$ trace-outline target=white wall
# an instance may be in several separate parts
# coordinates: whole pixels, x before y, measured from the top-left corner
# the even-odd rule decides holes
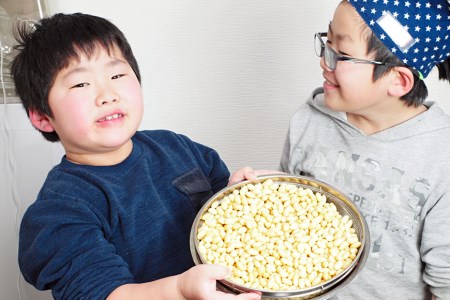
[[[132,46],[141,68],[146,109],[141,129],[165,128],[186,134],[195,140],[209,145],[217,149],[232,171],[244,165],[249,165],[259,168],[277,168],[279,158],[290,115],[315,87],[321,85],[323,80],[313,48],[313,34],[318,31],[325,31],[338,0],[305,1],[293,0],[186,0],[130,0],[126,1],[110,0],[48,0],[50,12],[82,12],[98,15],[111,20],[122,29]],[[11,144],[7,146],[3,128],[0,147],[1,199],[0,205],[2,250],[0,254],[0,299],[49,299],[48,293],[37,292],[21,280],[17,289],[16,281],[20,277],[16,263],[17,239],[15,231],[17,213],[19,222],[25,208],[32,202],[49,168],[58,161],[62,152],[60,146],[47,143],[29,125],[21,106],[8,104],[7,109]],[[431,74],[427,80],[431,99],[436,100],[450,113],[448,84],[435,82],[436,74]],[[13,177],[8,164],[7,149],[12,149],[17,175]],[[18,194],[16,206],[11,187],[16,187]]]
[[[334,6],[328,1],[323,1],[322,9],[318,11],[315,2],[292,0],[275,1],[271,0],[249,0],[245,1],[221,0],[202,0],[128,1],[88,0],[72,1],[57,0],[49,2],[51,11],[75,12],[79,11],[107,17],[123,30],[134,50],[142,71],[144,94],[146,101],[146,109],[142,128],[164,128],[187,134],[194,139],[212,146],[218,150],[231,169],[247,164],[257,167],[277,168],[289,115],[306,96],[311,89],[322,82],[317,58],[312,47],[314,32],[326,29]]]

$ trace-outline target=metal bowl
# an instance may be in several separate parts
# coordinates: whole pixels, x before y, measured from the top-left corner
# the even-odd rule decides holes
[[[233,282],[226,279],[218,281],[217,286],[218,289],[228,293],[237,294],[244,292],[258,292],[262,294],[262,299],[272,300],[281,299],[301,300],[306,299],[326,299],[337,293],[355,279],[363,267],[367,259],[370,240],[367,224],[356,205],[346,196],[338,190],[325,183],[312,178],[302,176],[282,174],[260,176],[254,181],[244,181],[225,188],[214,195],[206,202],[198,213],[191,229],[190,242],[191,253],[195,264],[202,264],[207,263],[198,250],[199,242],[197,235],[198,230],[202,223],[201,217],[209,209],[213,202],[220,200],[234,191],[248,184],[254,184],[261,183],[269,179],[276,183],[281,183],[292,184],[303,188],[307,188],[326,196],[328,202],[333,203],[336,207],[338,212],[343,216],[348,215],[353,222],[353,227],[361,245],[354,260],[344,271],[321,284],[303,289],[287,290],[263,290],[250,288]]]

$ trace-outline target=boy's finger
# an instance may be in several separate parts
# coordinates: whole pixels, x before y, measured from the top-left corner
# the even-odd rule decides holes
[[[209,264],[205,264],[200,266],[203,270],[201,271],[208,275],[211,279],[219,280],[227,278],[231,274],[231,270],[229,268],[219,265]]]

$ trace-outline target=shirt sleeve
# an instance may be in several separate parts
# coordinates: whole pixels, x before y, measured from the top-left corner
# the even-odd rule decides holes
[[[290,149],[290,141],[289,130],[287,134],[285,139],[281,157],[280,162],[279,170],[286,173],[291,173],[290,169],[289,171]]]
[[[106,240],[101,229],[104,224],[92,208],[81,201],[54,201],[41,199],[30,206],[22,220],[20,231],[19,250],[19,266],[26,280],[40,290],[51,289],[54,299],[104,299],[118,286],[134,281],[126,263],[120,256],[116,254],[114,246]]]
[[[431,292],[435,295],[438,300],[443,299],[450,299],[450,239],[448,238],[450,230],[450,201],[450,194],[448,192],[442,195],[434,206],[428,211],[425,219],[422,238],[422,243],[420,249],[423,261],[425,265],[423,276],[424,281],[430,286]]]

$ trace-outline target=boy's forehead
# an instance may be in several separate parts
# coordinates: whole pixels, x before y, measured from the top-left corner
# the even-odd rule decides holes
[[[110,47],[99,45],[95,46],[95,47],[87,49],[76,48],[76,49],[73,55],[67,58],[66,62],[59,70],[56,75],[57,78],[67,78],[71,75],[88,71],[88,69],[83,65],[91,61],[103,60],[103,65],[108,66],[113,66],[119,64],[128,64],[124,57],[120,49],[116,46]],[[104,61],[104,57],[108,57],[111,59]]]
[[[333,36],[333,40],[343,41],[347,41],[354,42],[363,40],[365,41],[367,37],[366,34],[369,28],[365,24],[363,20],[356,12],[351,5],[347,2],[341,2],[337,8],[335,12],[334,16],[332,20],[329,24],[327,29]]]

